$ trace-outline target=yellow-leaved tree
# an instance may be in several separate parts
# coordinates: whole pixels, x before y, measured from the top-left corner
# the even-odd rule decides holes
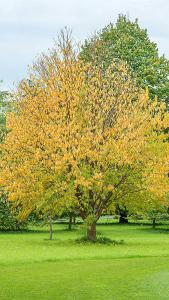
[[[168,188],[168,177],[169,145],[166,141],[164,130],[169,124],[169,118],[163,103],[158,103],[156,99],[152,102],[149,101],[148,92],[137,89],[124,64],[115,65],[114,63],[104,72],[96,65],[84,62],[78,58],[78,51],[74,50],[69,36],[62,34],[62,38],[58,40],[56,47],[47,55],[43,55],[33,68],[29,80],[23,80],[18,87],[15,96],[15,112],[8,114],[7,125],[10,130],[2,147],[3,157],[1,165],[1,184],[5,187],[14,206],[21,206],[20,219],[24,217],[34,210],[48,211],[52,215],[71,207],[78,209],[80,215],[87,224],[87,238],[93,240],[96,236],[96,223],[104,211],[117,201],[120,194],[131,178],[141,176],[140,187],[144,184],[144,188],[156,194],[161,200]]]

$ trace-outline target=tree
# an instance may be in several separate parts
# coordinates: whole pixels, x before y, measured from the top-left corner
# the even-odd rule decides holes
[[[3,155],[3,161],[1,165],[1,182],[9,194],[9,200],[13,202],[14,206],[20,205],[22,209],[20,213],[20,218],[25,218],[32,210],[51,211],[60,213],[65,210],[74,207],[87,225],[87,235],[89,240],[94,240],[96,236],[96,222],[105,211],[122,196],[123,187],[127,184],[130,176],[139,173],[144,179],[144,188],[151,190],[158,195],[164,194],[168,187],[168,178],[169,144],[165,142],[166,137],[161,130],[167,126],[169,117],[165,110],[165,103],[149,102],[148,93],[138,89],[124,64],[117,66],[112,64],[103,73],[101,67],[91,63],[87,63],[80,59],[77,51],[73,49],[69,36],[62,34],[62,38],[48,56],[44,54],[34,67],[30,75],[31,85],[29,80],[22,81],[14,96],[16,105],[15,112],[8,116],[7,125],[10,130],[2,147]]]
[[[148,198],[148,201],[143,206],[140,211],[142,210],[142,214],[147,218],[150,220],[152,220],[152,227],[154,230],[156,226],[156,222],[160,220],[166,220],[169,218],[168,213],[169,201],[168,197],[168,193],[166,193],[165,198],[164,197],[163,201],[159,202],[159,200],[156,196],[155,194],[151,193],[147,194],[146,192],[144,196]]]
[[[118,63],[119,61],[123,61],[127,63],[137,81],[138,86],[143,88],[148,87],[149,89],[151,99],[156,95],[160,99],[167,100],[169,96],[169,61],[163,56],[159,55],[156,43],[150,41],[147,30],[141,29],[137,19],[133,22],[130,19],[124,15],[120,15],[115,25],[111,23],[84,43],[80,56],[86,61],[92,61],[97,64],[98,64],[105,70],[112,62],[113,59]]]
[[[6,113],[9,109],[9,102],[7,101],[6,100],[8,96],[8,92],[6,91],[0,91],[0,142],[2,142],[6,133]]]

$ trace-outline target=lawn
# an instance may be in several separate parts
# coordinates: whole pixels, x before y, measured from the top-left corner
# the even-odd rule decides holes
[[[47,228],[40,228],[35,231],[12,233],[0,233],[0,300],[89,300],[138,299],[149,300],[160,299],[169,299],[169,225],[159,225],[156,230],[151,229],[150,225],[119,225],[115,224],[109,225],[98,225],[97,229],[100,235],[119,240],[124,239],[124,244],[115,246],[111,245],[79,245],[74,242],[74,239],[81,236],[82,232],[81,226],[77,225],[74,230],[70,232],[66,230],[66,225],[55,225],[54,237],[54,241],[49,241]]]

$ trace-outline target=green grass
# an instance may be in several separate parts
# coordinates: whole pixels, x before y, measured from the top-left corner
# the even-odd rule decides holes
[[[47,228],[39,228],[39,230],[25,233],[0,233],[0,300],[88,300],[92,299],[105,300],[142,299],[144,300],[169,299],[169,226],[162,225],[158,226],[156,230],[151,229],[150,225],[119,225],[115,224],[109,225],[98,225],[97,229],[100,235],[117,240],[123,239],[126,242],[122,245],[104,245],[96,244],[92,245],[88,244],[85,245],[77,244],[73,241],[82,235],[81,225],[77,226],[72,232],[66,231],[66,224],[59,225],[55,225],[54,240],[49,242]]]

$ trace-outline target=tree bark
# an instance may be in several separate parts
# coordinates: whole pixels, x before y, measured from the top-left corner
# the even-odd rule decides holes
[[[52,219],[51,217],[49,222],[50,228],[50,234],[49,239],[52,240],[53,238],[53,228],[52,223]]]
[[[96,238],[96,224],[94,221],[94,223],[88,226],[87,231],[87,239],[91,241],[94,241]]]
[[[73,220],[72,216],[73,218],[72,213],[69,214],[69,219],[68,230],[70,230],[71,232],[72,228],[72,218]]]
[[[73,225],[77,224],[76,223],[76,217],[77,216],[73,215]]]
[[[156,227],[156,220],[157,219],[153,218],[153,223],[152,226],[154,230]]]
[[[127,224],[128,223],[128,219],[127,210],[125,209],[119,209],[119,224]]]

